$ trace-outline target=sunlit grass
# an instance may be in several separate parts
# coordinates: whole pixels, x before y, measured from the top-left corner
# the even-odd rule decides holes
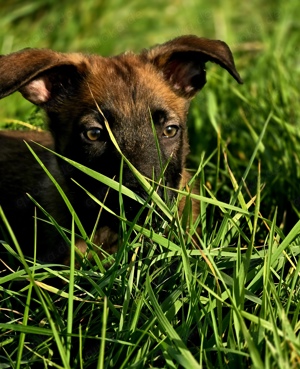
[[[298,4],[292,1],[279,4],[268,2],[239,3],[229,0],[220,5],[201,1],[140,3],[129,1],[126,6],[115,0],[97,4],[90,0],[75,6],[68,2],[21,2],[17,0],[0,5],[1,22],[0,45],[1,53],[9,53],[23,47],[48,47],[62,51],[87,51],[107,55],[131,49],[135,51],[186,33],[225,40],[232,48],[244,85],[240,87],[215,64],[207,65],[208,84],[192,104],[189,117],[191,152],[188,165],[196,169],[200,190],[192,196],[200,201],[200,213],[195,225],[190,223],[188,205],[180,220],[174,204],[165,204],[151,189],[151,183],[140,177],[140,181],[149,191],[146,222],[142,225],[127,220],[124,212],[115,215],[121,220],[120,235],[121,245],[117,253],[102,260],[94,252],[91,260],[83,256],[80,269],[74,268],[75,258],[69,266],[43,265],[22,255],[15,242],[1,246],[23,265],[0,278],[0,368],[183,368],[296,368],[300,366],[299,212],[300,111],[298,107],[299,95],[299,39]],[[20,128],[17,120],[42,127],[41,112],[16,94],[0,102],[1,128]],[[111,191],[120,191],[120,184],[72,162],[84,172],[111,187]],[[65,238],[74,250],[74,230],[61,229]],[[143,203],[134,193],[122,186],[120,197],[128,196]],[[82,238],[89,238],[75,214],[74,221]],[[45,217],[55,228],[59,225],[45,213]],[[88,243],[92,251],[92,237]],[[182,189],[180,196],[188,189]]]

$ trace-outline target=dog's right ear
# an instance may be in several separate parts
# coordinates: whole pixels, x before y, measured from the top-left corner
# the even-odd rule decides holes
[[[207,61],[216,63],[229,72],[232,77],[239,83],[244,83],[236,69],[232,53],[230,49],[226,43],[218,40],[212,40],[191,35],[186,35],[178,37],[163,44],[144,51],[141,55],[153,64],[161,73],[164,78],[171,86],[175,91],[179,95],[189,99],[195,96],[198,91],[202,89],[206,82],[206,74],[205,65]]]
[[[20,91],[26,99],[37,105],[42,105],[56,99],[66,92],[77,80],[85,75],[87,64],[86,58],[80,54],[65,54],[46,49],[32,49],[28,48],[11,54],[5,55],[0,57],[0,99],[11,94],[16,91]]]

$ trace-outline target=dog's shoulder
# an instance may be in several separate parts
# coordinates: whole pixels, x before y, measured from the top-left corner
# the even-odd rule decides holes
[[[15,150],[17,148],[22,150],[23,146],[27,150],[24,142],[36,142],[44,146],[52,149],[54,145],[52,135],[48,132],[44,131],[40,132],[34,131],[18,131],[4,130],[0,130],[0,147],[1,153],[5,153],[5,151]]]

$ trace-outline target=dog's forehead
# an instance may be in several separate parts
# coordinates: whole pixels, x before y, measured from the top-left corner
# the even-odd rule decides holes
[[[88,96],[85,97],[90,99],[90,91],[97,102],[105,105],[108,110],[111,106],[114,109],[118,109],[121,114],[127,116],[139,111],[154,111],[158,109],[172,111],[180,116],[184,119],[185,109],[187,103],[184,98],[178,97],[169,84],[164,80],[162,72],[155,67],[149,62],[138,55],[131,53],[126,53],[118,56],[109,58],[97,57],[92,58],[90,64],[90,72],[87,77],[89,87]]]

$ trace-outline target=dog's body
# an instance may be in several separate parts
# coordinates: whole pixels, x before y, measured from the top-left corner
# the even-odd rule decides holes
[[[104,121],[105,117],[122,152],[145,177],[158,178],[164,166],[168,163],[164,176],[166,186],[177,189],[185,184],[189,177],[184,169],[188,148],[186,121],[190,100],[205,84],[205,62],[214,61],[227,70],[238,82],[242,82],[235,68],[231,52],[225,43],[192,36],[183,36],[138,54],[128,53],[109,58],[76,54],[64,54],[42,49],[27,49],[0,58],[0,98],[19,90],[25,98],[44,109],[48,117],[50,133],[20,132],[0,132],[0,203],[25,253],[32,254],[34,229],[34,203],[26,196],[28,192],[61,226],[71,229],[71,215],[60,195],[55,187],[22,141],[34,141],[53,149],[58,153],[109,177],[119,180],[120,166],[120,154],[111,140]],[[76,169],[46,150],[34,144],[30,144],[46,166],[63,188],[88,233],[92,233],[100,208],[72,179],[76,181],[102,201],[106,197],[107,187]],[[37,231],[38,258],[47,261],[66,261],[68,247],[58,232],[44,222],[38,222]],[[101,215],[94,242],[109,251],[114,251],[117,238],[118,222],[111,214]],[[129,168],[124,167],[122,184],[145,197],[139,183]],[[117,211],[119,200],[117,192],[111,190],[104,203]],[[128,202],[128,215],[131,219],[137,211],[135,204]],[[151,116],[159,145],[159,155],[153,132]],[[76,243],[81,248],[82,240]]]

